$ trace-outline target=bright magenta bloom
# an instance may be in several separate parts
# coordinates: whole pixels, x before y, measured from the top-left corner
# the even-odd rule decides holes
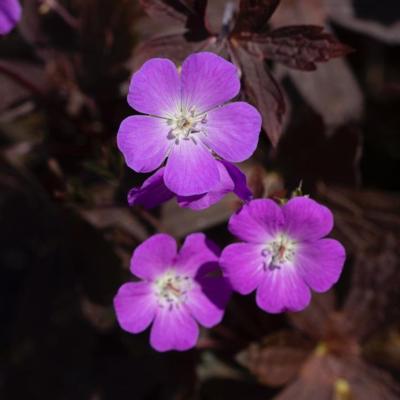
[[[155,170],[167,159],[164,174],[165,185],[172,192],[179,196],[191,196],[211,192],[220,184],[221,178],[215,155],[229,162],[241,162],[250,157],[256,148],[261,127],[261,116],[254,107],[244,102],[226,103],[239,93],[240,85],[237,68],[231,63],[212,53],[203,52],[190,55],[183,63],[180,74],[175,66],[169,59],[150,59],[132,77],[128,97],[129,105],[136,110],[147,115],[137,115],[126,118],[121,124],[117,137],[118,147],[124,155],[127,166],[138,172],[149,172]]]
[[[151,237],[136,248],[131,261],[131,272],[143,280],[137,282],[127,283],[121,286],[114,300],[117,318],[122,328],[128,332],[135,333],[142,332],[152,323],[150,338],[151,345],[158,351],[177,350],[186,350],[195,346],[199,333],[198,323],[208,328],[220,323],[223,316],[225,307],[229,299],[231,291],[226,279],[215,275],[218,270],[218,259],[219,249],[201,233],[196,233],[188,236],[178,253],[175,240],[171,236],[164,234],[157,234]]]
[[[21,17],[21,8],[20,4],[18,0],[0,0],[0,36],[9,33],[14,27]]]
[[[299,311],[307,307],[311,298],[310,288],[318,292],[326,292],[339,279],[345,260],[345,251],[342,245],[336,240],[324,238],[333,229],[333,216],[329,209],[306,197],[295,197],[281,207],[270,199],[257,199],[245,204],[240,211],[231,217],[229,223],[229,230],[244,242],[226,246],[221,256],[220,263],[233,288],[242,294],[248,294],[257,289],[256,300],[259,307],[268,312],[275,313],[286,311]]]

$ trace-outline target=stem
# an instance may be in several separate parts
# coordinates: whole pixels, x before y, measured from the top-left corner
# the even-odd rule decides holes
[[[80,26],[79,21],[76,17],[72,16],[66,8],[56,0],[39,0],[42,5],[48,7],[48,9],[52,10],[62,18],[68,25],[74,29],[79,29]]]
[[[0,73],[2,73],[8,76],[9,77],[21,86],[25,87],[26,89],[35,95],[40,97],[44,97],[44,94],[37,86],[33,84],[18,73],[11,68],[13,67],[10,67],[1,62],[0,63]]]

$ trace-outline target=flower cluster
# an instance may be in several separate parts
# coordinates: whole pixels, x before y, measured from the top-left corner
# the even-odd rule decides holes
[[[148,172],[160,168],[145,181],[141,187],[131,189],[128,195],[129,204],[151,208],[175,197],[180,206],[200,210],[218,202],[227,192],[234,192],[245,204],[229,220],[229,230],[243,242],[227,245],[222,252],[201,233],[189,234],[178,253],[175,239],[165,234],[155,234],[136,248],[131,261],[131,272],[141,281],[123,284],[114,300],[117,317],[122,328],[131,333],[141,332],[151,325],[150,343],[157,351],[186,350],[195,346],[199,335],[199,324],[209,329],[221,321],[232,289],[242,294],[248,294],[256,290],[256,303],[262,309],[271,313],[302,310],[309,304],[312,290],[319,292],[327,291],[340,277],[345,258],[344,248],[336,240],[324,238],[333,229],[333,217],[330,210],[305,196],[294,197],[281,206],[269,199],[252,199],[244,174],[230,162],[241,162],[252,155],[257,145],[261,122],[260,114],[249,104],[241,102],[225,103],[238,94],[240,84],[236,69],[231,63],[211,53],[198,53],[187,57],[179,73],[172,61],[161,59],[151,59],[133,76],[128,97],[129,104],[138,111],[147,114],[131,116],[123,121],[118,133],[118,146],[124,155],[127,165],[138,172]]]
[[[4,35],[10,32],[14,27],[19,20],[21,16],[21,8],[20,4],[18,0],[1,0],[0,5],[0,35]]]

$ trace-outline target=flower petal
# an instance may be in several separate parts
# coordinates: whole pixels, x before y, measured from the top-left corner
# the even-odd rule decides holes
[[[234,192],[238,197],[244,201],[250,201],[252,197],[252,193],[247,185],[247,181],[246,176],[239,168],[234,165],[230,163],[225,161],[220,161],[223,163],[235,186],[234,188]]]
[[[165,184],[170,190],[178,195],[187,196],[202,194],[208,192],[218,185],[220,179],[217,162],[205,146],[199,140],[195,143],[191,140],[180,140],[179,144],[174,144],[171,150],[166,166],[164,177]]]
[[[192,196],[178,196],[177,200],[179,205],[183,207],[199,210],[207,208],[216,203],[221,199],[228,193],[233,191],[235,187],[235,184],[223,162],[217,160],[217,164],[220,178],[219,182],[214,189],[206,193],[198,195]]]
[[[0,5],[0,35],[6,34],[12,30],[21,17],[21,6],[18,0],[1,0]]]
[[[148,327],[155,317],[157,305],[150,286],[147,282],[138,282],[134,283],[127,283],[121,286],[117,294],[114,299],[114,305],[117,319],[122,329],[132,333],[136,333],[144,331]]]
[[[181,108],[181,87],[180,80],[177,69],[174,63],[168,59],[154,58],[145,63],[132,77],[130,84],[128,96],[128,102],[131,107],[142,113],[164,117],[168,117],[176,113]]]
[[[172,142],[167,137],[170,129],[164,119],[154,117],[142,116],[131,116],[122,121],[118,132],[117,139],[118,148],[123,154],[127,165],[137,172],[149,172],[159,167],[166,157],[169,148]]]
[[[249,294],[257,288],[263,279],[265,273],[262,254],[262,247],[258,245],[246,243],[235,243],[227,246],[223,251],[220,258],[220,265],[223,270],[233,289],[242,294]]]
[[[235,102],[213,110],[207,114],[206,130],[207,134],[203,140],[205,144],[226,160],[232,162],[240,162],[249,158],[254,152],[257,146],[259,136],[261,128],[261,116],[257,110],[249,104],[244,102]]]
[[[182,64],[181,78],[182,86],[182,107],[188,109],[195,107],[197,113],[201,113],[209,110],[228,101],[237,95],[240,89],[240,82],[236,66],[223,58],[212,53],[206,52],[200,52],[189,56]]]
[[[164,308],[160,309],[156,316],[151,330],[150,341],[153,348],[161,352],[171,350],[177,350],[182,351],[187,350],[195,346],[199,335],[199,329],[197,324],[185,306],[178,308]]]
[[[152,208],[157,206],[169,200],[174,197],[174,193],[171,192],[165,185],[163,177],[164,173],[164,168],[161,168],[143,182],[142,187],[135,187],[130,190],[128,194],[128,205],[133,206],[140,205],[146,208]]]
[[[307,197],[304,196],[300,197],[296,197],[288,201],[288,203],[282,207],[282,211],[285,218],[285,228],[287,233],[294,238],[302,240],[317,240],[327,235],[333,229],[333,216],[330,210],[326,207]]]
[[[200,267],[202,272],[210,269],[214,270],[218,268],[217,264],[220,252],[220,250],[216,244],[210,240],[202,233],[194,233],[187,236],[175,260],[175,266],[191,276],[195,276],[199,271]]]
[[[231,289],[228,281],[222,277],[206,277],[199,280],[200,285],[191,291],[187,302],[187,306],[194,318],[202,325],[209,328],[218,324],[222,320],[225,308],[231,295]]]
[[[297,252],[296,257],[296,264],[306,283],[314,290],[318,292],[324,292],[330,289],[338,280],[342,271],[345,260],[345,249],[338,241],[331,239],[323,239],[310,243],[302,243]]]
[[[257,243],[264,244],[273,237],[276,233],[282,229],[284,223],[284,219],[280,208],[274,201],[267,199],[255,199],[246,204],[237,212],[231,216],[228,226],[230,232],[242,240]]]
[[[175,239],[168,235],[159,233],[152,236],[137,247],[134,251],[131,261],[130,269],[133,274],[141,278],[152,280],[172,265],[177,252],[177,247]]]
[[[276,268],[272,270],[268,270],[257,290],[256,297],[257,305],[262,309],[271,313],[280,313],[286,311],[300,311],[307,307],[311,299],[311,295],[310,290],[293,266],[285,265],[280,268]]]

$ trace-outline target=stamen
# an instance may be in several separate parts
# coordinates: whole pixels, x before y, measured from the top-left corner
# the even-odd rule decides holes
[[[170,270],[157,279],[154,284],[154,292],[156,296],[158,304],[161,308],[168,307],[169,311],[175,307],[178,307],[186,301],[188,292],[189,292],[193,285],[192,279],[187,276],[177,274],[174,270]]]
[[[192,138],[200,133],[206,134],[206,130],[205,126],[199,126],[199,124],[204,125],[207,123],[207,114],[205,113],[196,114],[196,111],[194,107],[192,107],[188,110],[182,110],[173,117],[167,120],[167,123],[171,128],[167,138],[174,139],[176,144],[179,144],[179,140],[183,139],[184,140],[192,139],[195,144],[198,143]]]
[[[297,247],[297,243],[285,234],[280,233],[270,242],[267,245],[261,252],[262,256],[267,259],[263,262],[264,269],[280,269],[284,265],[292,262],[295,256],[295,252]]]

